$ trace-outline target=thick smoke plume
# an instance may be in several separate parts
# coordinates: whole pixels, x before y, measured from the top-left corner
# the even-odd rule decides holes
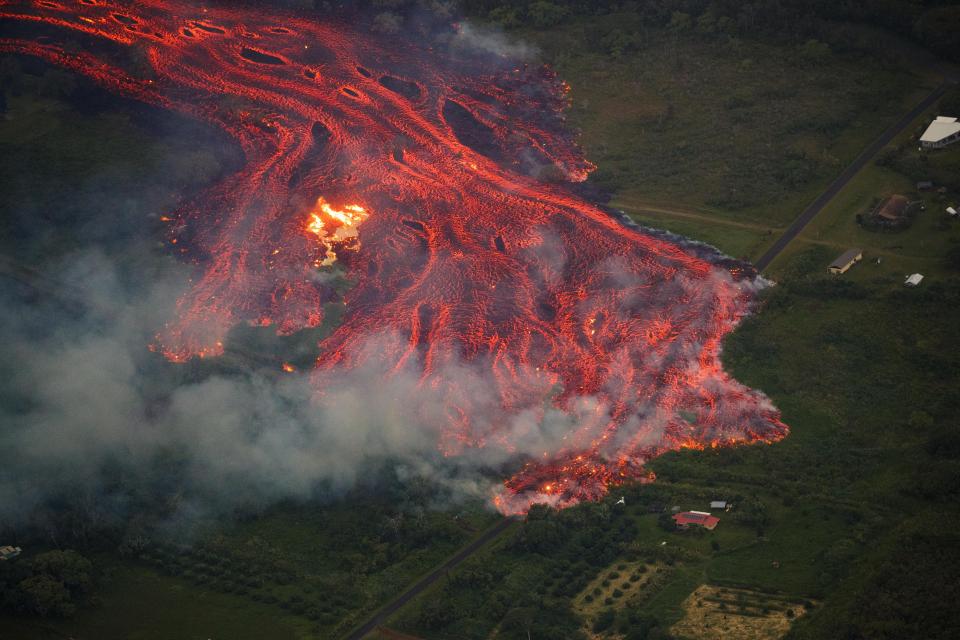
[[[160,357],[146,348],[171,313],[185,283],[184,272],[150,285],[123,283],[116,263],[99,251],[70,256],[43,275],[45,282],[59,283],[58,295],[37,304],[23,301],[19,288],[3,283],[0,327],[6,339],[0,346],[0,359],[7,364],[0,434],[0,523],[17,526],[53,497],[68,493],[104,497],[118,474],[127,478],[147,474],[159,456],[174,455],[178,460],[176,481],[188,501],[176,508],[179,514],[215,513],[287,499],[343,492],[378,463],[388,458],[406,475],[421,475],[448,486],[459,497],[489,497],[491,480],[437,468],[436,434],[411,424],[407,408],[417,392],[417,377],[401,371],[385,384],[378,370],[356,371],[328,390],[321,406],[307,374],[252,373],[237,375],[215,375],[193,383],[171,382]],[[543,446],[542,438],[533,437],[537,447]]]

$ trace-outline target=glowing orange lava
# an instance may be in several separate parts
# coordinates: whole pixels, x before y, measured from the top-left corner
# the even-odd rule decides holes
[[[310,218],[307,227],[308,231],[318,237],[324,249],[324,258],[313,261],[316,266],[331,266],[337,259],[337,251],[348,250],[355,251],[359,249],[358,227],[368,215],[367,211],[359,205],[349,204],[339,209],[332,207],[322,196],[319,197],[313,210],[309,214]]]
[[[750,268],[676,239],[628,227],[574,194],[569,181],[583,181],[591,169],[562,120],[569,90],[546,67],[504,65],[502,60],[457,60],[412,42],[360,32],[350,25],[226,4],[201,9],[181,0],[82,0],[70,2],[0,0],[0,19],[37,24],[44,37],[0,37],[0,51],[33,55],[88,76],[112,91],[213,123],[237,140],[247,159],[243,168],[167,217],[172,251],[197,267],[191,286],[179,301],[178,314],[158,338],[158,348],[174,361],[222,353],[222,340],[237,322],[271,325],[282,335],[322,324],[324,307],[336,294],[317,269],[335,260],[354,282],[340,326],[322,342],[312,379],[320,393],[349,373],[374,368],[386,379],[414,370],[419,393],[434,400],[415,406],[418,424],[439,433],[438,450],[450,457],[498,449],[523,463],[492,500],[503,513],[523,513],[534,501],[563,506],[603,496],[613,483],[652,479],[644,464],[664,451],[779,440],[788,430],[766,397],[741,385],[723,371],[719,357],[722,338],[746,315],[759,283]],[[56,45],[56,31],[65,32],[70,45]],[[134,46],[137,64],[120,53]]]

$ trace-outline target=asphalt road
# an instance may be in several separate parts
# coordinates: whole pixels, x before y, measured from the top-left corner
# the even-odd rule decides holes
[[[755,263],[756,268],[761,271],[767,268],[772,262],[805,227],[849,182],[863,168],[891,141],[909,126],[911,122],[938,100],[950,86],[950,82],[944,82],[872,143],[805,209],[801,213],[775,242]]]
[[[404,605],[422,592],[450,570],[455,567],[487,543],[498,536],[516,521],[511,518],[505,518],[487,530],[483,534],[461,549],[443,564],[419,580],[393,600],[378,610],[364,623],[345,636],[344,640],[360,640],[384,623],[392,615]]]

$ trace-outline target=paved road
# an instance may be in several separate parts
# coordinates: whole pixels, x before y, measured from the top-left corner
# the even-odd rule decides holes
[[[850,180],[874,158],[878,152],[909,126],[911,122],[938,100],[950,86],[950,82],[944,82],[872,143],[805,209],[776,241],[755,263],[758,270],[764,270],[829,202],[848,184]]]
[[[344,640],[360,640],[373,631],[404,605],[422,592],[450,570],[455,567],[487,543],[497,537],[516,521],[511,518],[504,518],[494,526],[488,529],[480,536],[464,547],[442,565],[415,583],[395,599],[374,613],[370,619],[345,636]]]

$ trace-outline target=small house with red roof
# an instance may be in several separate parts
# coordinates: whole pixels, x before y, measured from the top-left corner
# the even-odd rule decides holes
[[[719,522],[719,518],[712,515],[710,513],[697,511],[687,511],[678,513],[672,516],[678,529],[684,530],[694,526],[698,526],[709,530],[713,530]]]

